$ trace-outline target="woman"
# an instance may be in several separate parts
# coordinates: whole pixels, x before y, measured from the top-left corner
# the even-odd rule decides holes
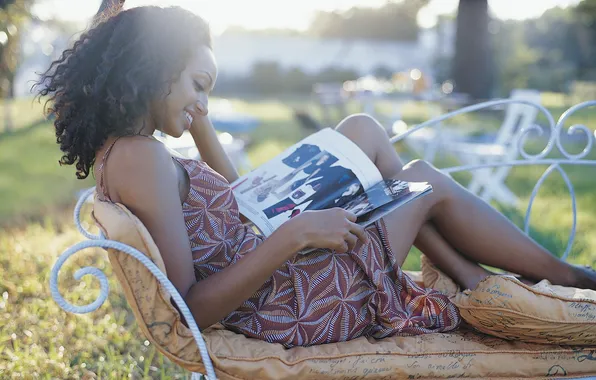
[[[420,248],[436,265],[465,288],[472,288],[489,273],[476,263],[502,268],[536,281],[545,278],[556,284],[596,289],[592,272],[563,263],[523,234],[502,215],[425,162],[417,161],[403,165],[381,127],[367,115],[354,115],[342,121],[336,129],[356,143],[370,157],[385,178],[431,182],[435,192],[394,212],[365,230],[356,224],[354,214],[338,209],[299,213],[265,240],[242,223],[229,184],[239,176],[225,154],[208,119],[208,97],[218,76],[207,24],[201,18],[179,8],[140,7],[121,12],[86,32],[41,78],[41,96],[50,96],[58,143],[64,154],[60,164],[75,164],[78,178],[86,178],[93,170],[100,199],[124,204],[145,224],[162,254],[169,278],[187,302],[201,329],[220,321],[230,329],[258,339],[281,343],[288,347],[343,341],[364,335],[379,338],[395,334],[415,334],[454,330],[461,320],[456,308],[442,294],[419,287],[399,269],[413,244]],[[151,135],[158,130],[176,138],[189,129],[205,162],[174,157]],[[297,255],[300,249],[318,248],[308,255]]]

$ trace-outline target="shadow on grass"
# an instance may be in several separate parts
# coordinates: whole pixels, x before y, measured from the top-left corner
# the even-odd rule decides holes
[[[7,130],[0,132],[0,141],[6,138],[15,137],[26,134],[42,125],[46,124],[50,120],[44,119],[46,118],[42,118],[28,125],[23,127],[10,130]]]

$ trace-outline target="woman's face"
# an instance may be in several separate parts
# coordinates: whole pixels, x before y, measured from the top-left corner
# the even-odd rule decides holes
[[[184,131],[189,129],[193,119],[206,116],[208,112],[208,96],[213,89],[217,76],[217,66],[211,49],[206,46],[201,46],[190,59],[186,67],[182,72],[179,79],[172,84],[170,94],[166,97],[164,102],[160,102],[155,108],[156,128],[173,137],[180,137]]]

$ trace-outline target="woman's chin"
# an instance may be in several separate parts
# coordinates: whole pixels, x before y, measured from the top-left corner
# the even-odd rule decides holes
[[[177,128],[173,129],[174,128],[162,131],[167,135],[176,138],[178,138],[182,136],[185,130],[184,128]]]

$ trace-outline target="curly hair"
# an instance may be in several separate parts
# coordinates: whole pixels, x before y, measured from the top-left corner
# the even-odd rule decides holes
[[[108,17],[86,32],[50,66],[35,85],[40,87],[39,98],[49,96],[46,102],[46,112],[55,116],[54,126],[57,140],[63,155],[59,161],[60,165],[76,164],[77,178],[83,179],[88,176],[95,162],[96,153],[110,135],[119,136],[134,134],[133,127],[142,117],[148,114],[150,105],[153,101],[165,98],[170,91],[172,83],[179,78],[189,59],[199,46],[212,47],[208,24],[200,17],[179,7],[162,7],[146,6],[122,11]]]

